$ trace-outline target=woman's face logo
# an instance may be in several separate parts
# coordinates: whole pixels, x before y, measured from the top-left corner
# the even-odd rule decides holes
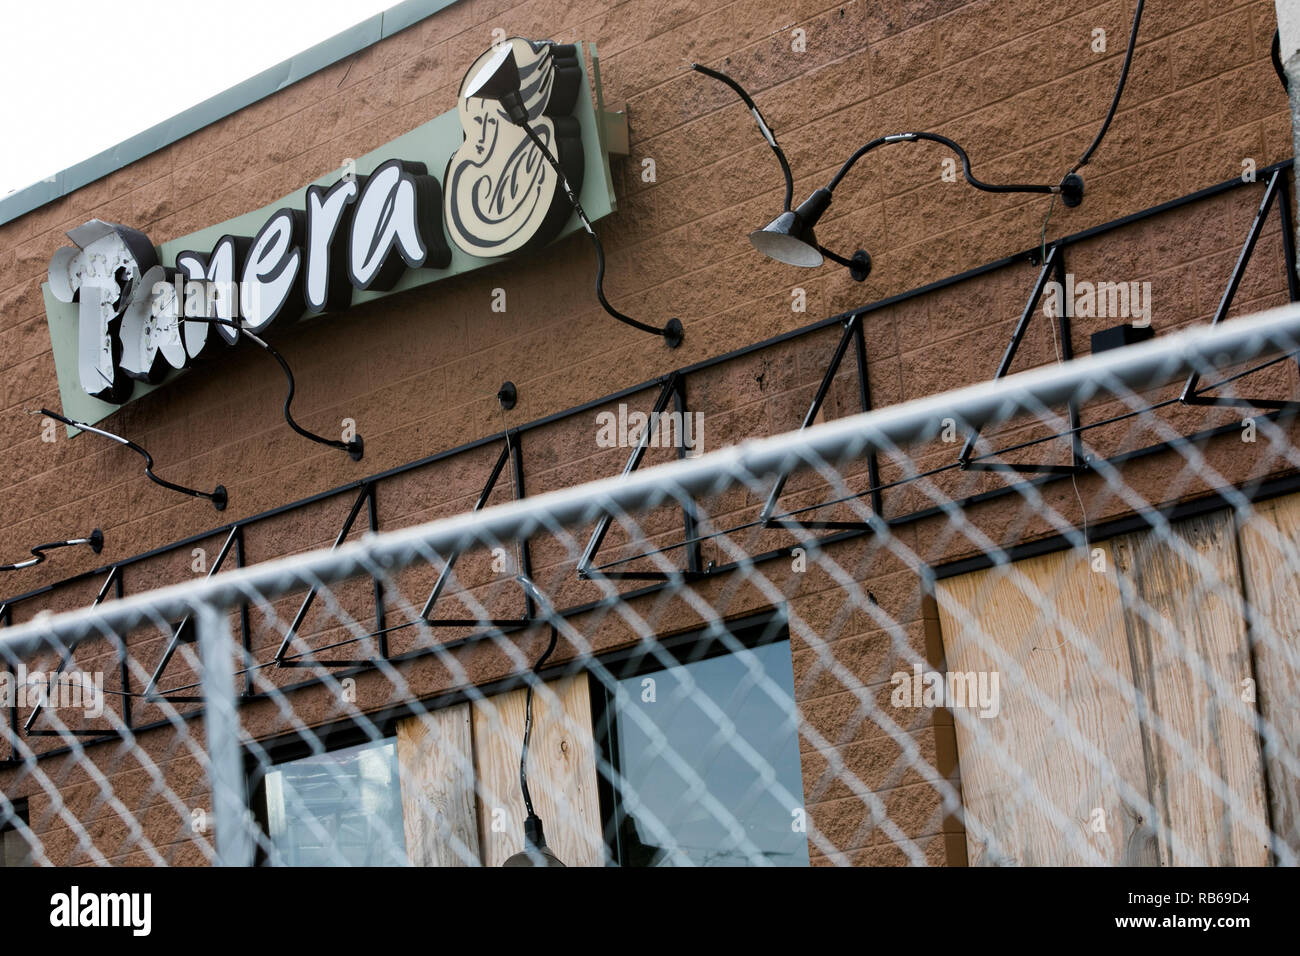
[[[451,240],[462,250],[477,257],[501,257],[549,241],[560,230],[572,210],[553,170],[522,128],[512,124],[495,99],[459,97],[458,111],[465,140],[449,161],[444,182],[445,223]],[[503,42],[512,44],[520,75],[520,87],[533,131],[558,158],[575,188],[580,188],[582,152],[576,121],[571,116],[581,75],[575,48],[514,38]],[[465,74],[467,81],[495,50],[486,51]]]
[[[479,158],[490,152],[492,144],[495,138],[497,129],[502,118],[499,111],[492,109],[490,100],[477,99],[467,102],[468,110],[472,115],[472,123],[471,130],[477,130],[477,136],[474,140],[475,152]]]

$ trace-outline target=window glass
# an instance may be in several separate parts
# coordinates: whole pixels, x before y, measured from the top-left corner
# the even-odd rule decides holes
[[[789,642],[784,640],[653,670],[643,667],[617,682],[626,696],[606,695],[607,755],[619,772],[610,786],[614,802],[610,851],[621,865],[742,865],[766,861],[778,866],[808,865],[807,840],[801,829],[802,784]],[[635,795],[635,805],[619,794]]]
[[[25,801],[16,801],[14,812],[17,821],[11,817],[0,824],[0,867],[20,867],[32,865],[31,846],[16,827],[18,820],[25,824],[27,820]]]
[[[269,862],[288,866],[377,865],[406,865],[407,859],[395,742],[390,740],[379,743],[370,742],[276,765],[265,777],[262,786],[262,819],[273,850]]]

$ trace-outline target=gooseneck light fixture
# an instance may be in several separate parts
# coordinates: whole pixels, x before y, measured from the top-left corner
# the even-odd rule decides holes
[[[532,668],[526,692],[524,733],[520,761],[520,783],[526,814],[524,825],[525,848],[511,856],[502,865],[508,867],[561,867],[565,866],[547,846],[542,821],[535,811],[532,802],[527,780],[527,760],[532,727],[532,705],[535,685],[539,682],[539,671],[556,648],[558,639],[558,629],[553,619],[550,623],[550,638],[547,647]],[[528,596],[539,608],[550,609],[548,600],[528,577],[520,575],[515,578]]]
[[[693,70],[725,84],[737,94],[753,114],[762,134],[777,158],[785,183],[783,213],[768,229],[779,225],[781,232],[771,231],[763,241],[788,258],[759,249],[774,257],[795,265],[818,266],[826,258],[848,268],[856,281],[864,281],[871,271],[871,258],[865,250],[858,250],[850,257],[844,257],[818,243],[810,224],[805,227],[803,223],[809,220],[814,223],[829,202],[829,198],[819,211],[811,199],[794,211],[790,210],[793,199],[793,179],[790,165],[772,130],[750,94],[737,82],[725,73],[697,63],[691,63]],[[757,247],[758,243],[751,235],[751,240]]]
[[[1109,109],[1098,132],[1087,149],[1057,184],[993,184],[982,181],[973,174],[968,154],[957,142],[939,134],[920,131],[899,133],[872,139],[853,153],[825,187],[817,190],[797,208],[792,209],[793,185],[789,164],[772,130],[759,111],[753,99],[734,79],[719,71],[694,63],[692,69],[725,84],[735,91],[753,114],[765,139],[778,158],[785,180],[785,199],[782,213],[766,226],[749,234],[750,241],[758,251],[780,262],[801,267],[817,267],[828,259],[847,267],[855,280],[864,282],[871,270],[871,257],[862,249],[845,258],[823,246],[816,240],[815,227],[831,204],[833,192],[856,163],[868,153],[883,146],[907,142],[934,142],[946,146],[960,158],[964,178],[973,188],[992,193],[1038,193],[1059,196],[1066,207],[1077,207],[1083,199],[1084,183],[1077,171],[1088,163],[1104,138],[1115,115],[1128,78],[1145,0],[1137,0],[1123,63]]]
[[[824,256],[849,267],[853,278],[858,281],[864,281],[871,271],[870,257],[860,249],[850,260],[832,253],[817,242],[813,229],[831,204],[833,192],[860,159],[879,147],[905,142],[931,141],[947,146],[960,158],[964,177],[969,184],[980,190],[995,193],[1035,193],[1059,195],[1067,207],[1079,206],[1083,195],[1083,179],[1076,173],[1069,173],[1058,185],[1036,184],[989,184],[975,177],[966,151],[953,140],[943,135],[926,132],[906,132],[879,137],[865,144],[852,154],[826,186],[817,190],[795,210],[786,210],[765,227],[750,234],[750,241],[758,251],[780,262],[801,267],[821,266]]]
[[[59,548],[82,545],[89,545],[95,554],[101,553],[103,546],[103,532],[99,529],[94,529],[88,537],[72,539],[41,544],[30,549],[31,554],[35,556],[23,561],[5,565],[0,565],[0,572],[15,571],[39,565],[46,560],[47,552]]]
[[[107,438],[130,449],[145,459],[145,475],[157,485],[188,496],[210,500],[217,511],[224,510],[228,502],[228,496],[225,487],[219,484],[212,492],[205,492],[174,483],[157,476],[153,471],[154,461],[149,452],[135,442],[113,433],[67,417],[46,408],[30,412],[46,416],[72,427]]]
[[[184,316],[183,321],[223,325],[236,330],[239,335],[248,339],[272,356],[280,366],[287,380],[288,389],[283,406],[283,415],[289,426],[301,436],[319,444],[346,451],[353,461],[360,461],[364,454],[364,443],[359,433],[350,441],[331,439],[314,433],[301,426],[292,416],[291,406],[296,390],[295,378],[287,361],[280,352],[240,323],[232,320],[214,317],[202,317]]]
[[[559,183],[591,240],[597,256],[597,269],[595,287],[598,300],[606,313],[620,322],[648,333],[661,336],[670,348],[679,347],[684,335],[682,324],[678,318],[673,318],[662,328],[636,320],[613,307],[606,298],[603,287],[606,262],[602,243],[557,159],[532,127],[520,87],[520,75],[512,44],[507,42],[502,44],[466,84],[464,95],[465,100],[482,98],[497,100],[511,122],[522,129],[553,170]]]

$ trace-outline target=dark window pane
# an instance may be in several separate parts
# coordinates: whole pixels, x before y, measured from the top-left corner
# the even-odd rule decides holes
[[[618,683],[627,697],[612,702],[616,740],[613,752],[623,779],[615,782],[623,798],[619,843],[623,865],[740,865],[765,859],[778,866],[808,865],[807,837],[793,828],[796,810],[802,810],[802,784],[789,642],[783,641],[624,678]]]
[[[32,865],[30,844],[17,830],[9,829],[0,832],[0,867],[20,867]]]
[[[271,855],[271,863],[294,866],[374,865],[405,865],[407,860],[395,743],[367,743],[278,765],[267,774],[263,784],[265,829],[276,852]]]
[[[31,842],[19,832],[19,828],[27,825],[29,821],[26,799],[20,799],[13,802],[12,808],[7,815],[0,815],[0,867],[21,867],[33,865]]]

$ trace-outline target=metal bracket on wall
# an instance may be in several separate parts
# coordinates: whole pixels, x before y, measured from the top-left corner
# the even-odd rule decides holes
[[[839,372],[850,343],[854,344],[860,405],[863,412],[872,410],[862,313],[855,313],[843,322],[843,332],[808,410],[800,426],[800,430],[806,429],[815,421],[823,406],[835,377]],[[763,527],[783,527],[792,530],[864,530],[872,527],[868,521],[797,521],[773,516],[789,475],[783,473],[777,479],[760,514],[759,520]],[[872,509],[876,516],[883,517],[883,507],[877,454],[873,448],[867,455],[868,478]]]
[[[361,659],[318,661],[313,656],[305,661],[300,655],[291,658],[286,655],[299,629],[316,598],[318,590],[315,586],[308,591],[272,660],[277,667],[351,667],[371,665],[377,662],[370,658]],[[371,481],[361,482],[359,492],[332,546],[335,550],[341,545],[350,533],[363,505],[369,504],[370,531],[378,531],[377,510],[375,499],[375,484]],[[376,628],[381,658],[387,658],[387,646],[384,623],[383,592],[379,580],[374,578]],[[333,646],[355,642],[354,638]]]
[[[864,319],[872,313],[943,290],[961,288],[964,284],[1009,268],[1023,268],[1024,263],[1038,252],[1038,244],[1034,247],[859,307],[853,310],[709,359],[681,371],[686,380],[744,356],[751,356],[789,341],[804,341],[806,336],[821,336],[859,313]],[[1260,169],[1260,183],[1245,183],[1239,176],[1060,238],[1056,244],[1066,248],[1102,237],[1141,222],[1157,222],[1160,216],[1176,210],[1188,210],[1214,197],[1243,195],[1267,183],[1276,171],[1290,172],[1295,164],[1289,159]],[[1184,442],[1201,443],[1239,431],[1239,424],[1231,423],[1119,453],[1104,460],[1115,467],[1172,451]],[[663,380],[655,379],[519,426],[520,434],[573,420],[574,415],[588,416],[592,410],[660,386]],[[44,602],[61,589],[94,579],[111,570],[103,566],[0,601],[0,620],[33,602]],[[261,528],[279,517],[354,492],[359,483],[353,482],[243,518],[244,530]],[[437,463],[457,461],[472,449],[487,446],[489,439],[481,439],[424,457],[371,476],[368,480],[379,483],[400,475],[412,475]],[[961,498],[957,503],[964,508],[1024,493],[1027,489],[1046,487],[1069,476],[1048,474],[1027,476],[1022,480]],[[122,568],[163,555],[173,555],[217,534],[225,533],[227,525],[171,541],[154,549],[118,561]],[[1290,299],[1300,301],[1296,288],[1295,255],[1289,201],[1280,203],[1284,224],[1282,240]],[[887,517],[890,527],[904,527],[943,514],[937,507],[922,507]],[[1263,486],[1251,485],[1245,492],[1266,497],[1296,490],[1296,475],[1266,481]],[[872,532],[870,528],[844,530],[816,538],[818,542],[850,541]],[[853,494],[843,500],[877,497],[881,490],[903,485],[913,479],[906,477]],[[565,618],[587,613],[602,606],[600,600],[572,605],[555,613]],[[424,647],[390,658],[393,662],[415,660],[444,651],[440,648]],[[754,564],[790,556],[790,544],[750,557]],[[1197,509],[1213,499],[1217,507],[1231,507],[1235,497],[1227,494],[1197,499]],[[633,593],[640,595],[655,594],[673,582],[651,581]],[[245,674],[248,699],[263,699],[271,696],[265,691],[255,691],[251,675]],[[497,636],[495,631],[485,630],[457,640],[458,645]],[[758,525],[753,519],[733,528],[706,533],[700,540]],[[724,575],[741,566],[738,562],[721,562],[709,572]],[[699,544],[694,538],[659,548],[657,554]],[[56,758],[66,750],[58,748],[36,754],[39,760]],[[1289,180],[1286,174],[1276,182],[1279,195],[1286,197]],[[1107,426],[1111,418],[1080,425],[1082,431]],[[832,501],[788,512],[789,516],[840,502]],[[313,686],[325,680],[318,674],[293,687]],[[1258,417],[1277,420],[1287,413],[1268,411]],[[10,721],[18,741],[17,712],[11,710]],[[1030,445],[1064,437],[1064,433],[1033,440]],[[956,470],[960,464],[954,460],[942,465],[943,470]],[[620,559],[615,565],[641,559],[643,555]],[[102,739],[110,742],[121,735],[107,734]],[[1116,420],[1138,413],[1132,409]],[[361,666],[373,668],[379,663],[372,661]],[[1148,516],[1140,513],[1136,518],[1144,523]],[[162,720],[148,726],[163,726]],[[1265,364],[1281,361],[1274,357]],[[248,631],[245,621],[245,649]],[[1179,401],[1175,395],[1168,403]],[[6,662],[0,658],[0,670]]]
[[[153,703],[163,701],[174,703],[203,703],[204,697],[180,695],[175,692],[189,687],[180,687],[169,690],[157,690],[158,682],[181,644],[193,644],[198,637],[192,615],[187,615],[177,626],[169,643],[142,695],[147,702]],[[242,528],[238,524],[232,527],[228,535],[206,576],[211,577],[219,571],[233,546],[238,545],[237,565],[242,567]],[[241,614],[247,614],[246,605],[241,605]]]
[[[599,116],[602,126],[603,141],[607,152],[612,155],[627,156],[630,151],[628,118],[625,110],[614,111],[602,109]]]
[[[701,547],[697,537],[697,518],[693,505],[688,502],[682,505],[684,530],[689,544],[687,551],[687,569],[675,572],[653,571],[607,571],[609,565],[591,567],[596,555],[603,543],[612,522],[608,514],[600,518],[576,567],[579,579],[590,580],[598,577],[613,580],[667,581],[679,577],[689,581],[706,577],[710,572],[703,567]],[[677,433],[677,458],[681,459],[687,456],[684,435],[684,424],[688,414],[685,390],[685,379],[678,370],[661,379],[662,385],[645,427],[622,472],[625,477],[638,469],[653,438],[659,434],[660,420],[671,400],[679,422]]]
[[[1057,475],[1079,475],[1089,471],[1090,467],[1082,454],[1082,442],[1079,426],[1080,422],[1077,402],[1072,399],[1067,404],[1068,416],[1072,439],[1072,464],[1068,465],[983,461],[972,458],[980,433],[978,426],[971,428],[958,458],[961,468],[970,471],[1001,471]],[[1037,309],[1050,277],[1064,289],[1066,280],[1064,247],[1059,243],[1051,246],[1042,265],[1036,282],[998,367],[994,379],[1001,379],[1007,375],[1030,323]],[[1071,310],[1065,296],[1061,296],[1061,306],[1057,319],[1063,361],[1073,360],[1071,336]]]
[[[419,621],[393,626],[389,631],[420,623],[430,627],[465,627],[488,626],[506,633],[521,630],[530,625],[536,610],[532,598],[525,594],[525,609],[522,618],[510,619],[492,619],[485,622],[477,619],[434,619],[431,615],[461,554],[459,548],[449,554],[420,613]],[[523,471],[519,433],[507,430],[505,443],[472,510],[476,513],[485,507],[506,465],[510,463],[515,501],[524,498]],[[519,542],[518,560],[522,574],[530,578],[532,574],[531,558],[528,541]]]
[[[120,736],[121,732],[116,728],[110,727],[51,730],[40,730],[32,728],[43,709],[43,703],[38,702],[33,708],[22,728],[23,735],[34,737],[66,737],[70,736],[99,737],[106,735]],[[117,635],[117,649],[122,705],[122,722],[129,731],[132,726],[131,701],[132,694],[129,687],[129,676],[124,637]],[[108,574],[91,606],[95,607],[103,603],[111,589],[119,600],[124,594],[122,568],[115,565],[109,569]],[[69,664],[80,642],[64,646],[58,665],[49,677],[48,692],[53,697],[61,676]],[[85,692],[83,687],[81,696],[84,701]]]
[[[381,659],[388,659],[388,634],[420,624],[433,628],[470,627],[489,627],[502,634],[522,630],[531,625],[535,612],[533,600],[526,596],[523,616],[519,618],[492,619],[485,621],[475,618],[436,619],[431,616],[461,554],[457,549],[448,556],[417,619],[389,626],[386,622],[383,584],[374,576],[375,629],[367,635],[348,638],[318,650],[332,649],[370,638],[377,638]],[[520,437],[516,431],[507,430],[504,444],[472,510],[476,513],[485,507],[506,467],[510,464],[515,500],[525,497]],[[285,656],[316,596],[314,587],[307,594],[275,655],[274,662],[279,667],[354,667],[376,664],[376,660],[360,659],[318,661]],[[367,481],[363,486],[333,545],[336,549],[349,534],[363,504],[367,504],[371,531],[379,530],[375,485]],[[530,577],[532,571],[530,550],[527,541],[520,543],[518,558],[522,572]]]
[[[1284,168],[1278,168],[1272,173],[1252,224],[1210,325],[1217,325],[1225,319],[1230,309],[1273,204],[1280,197],[1279,205],[1284,254],[1287,265],[1288,295],[1291,302],[1300,301],[1300,277],[1296,275],[1294,240],[1292,230],[1291,199]],[[1184,405],[1240,407],[1277,410],[1300,411],[1300,402],[1284,400],[1212,396],[1203,393],[1209,389],[1220,386],[1259,369],[1254,368],[1204,388],[1199,387],[1201,372],[1194,370],[1187,378],[1180,400]]]

